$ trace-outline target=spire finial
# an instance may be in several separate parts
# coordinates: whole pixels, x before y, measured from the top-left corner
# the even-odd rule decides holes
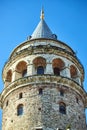
[[[40,18],[42,21],[44,18],[44,10],[42,6]]]

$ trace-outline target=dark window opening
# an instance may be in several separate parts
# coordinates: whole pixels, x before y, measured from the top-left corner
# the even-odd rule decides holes
[[[80,119],[80,116],[77,117]]]
[[[43,89],[41,87],[39,90],[39,95],[42,95],[43,93]]]
[[[41,111],[41,108],[38,108],[39,111]]]
[[[10,121],[13,122],[13,120]]]
[[[56,76],[60,75],[60,69],[56,67],[54,69],[54,75],[58,75]]]
[[[65,104],[60,104],[59,108],[59,112],[63,114],[66,114],[66,108]]]
[[[8,101],[7,99],[6,106],[8,106]]]
[[[20,99],[24,96],[23,95],[21,92],[19,95],[19,99]]]
[[[77,97],[76,98],[76,103],[78,103],[78,101],[79,101]]]
[[[22,104],[18,106],[17,110],[17,114],[18,116],[23,115],[23,105]]]
[[[62,90],[60,90],[60,96],[64,96],[64,91]]]
[[[22,77],[26,77],[27,75],[27,69],[25,69],[24,71],[23,69]]]
[[[40,75],[44,74],[44,70],[43,66],[39,66],[37,69],[37,74],[41,74]]]

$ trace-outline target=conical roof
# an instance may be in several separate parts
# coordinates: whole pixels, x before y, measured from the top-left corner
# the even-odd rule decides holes
[[[41,10],[41,14],[40,19],[41,19],[39,23],[33,33],[31,37],[31,39],[42,38],[48,38],[55,39],[56,35],[54,35],[46,23],[44,19],[44,12],[45,11]]]

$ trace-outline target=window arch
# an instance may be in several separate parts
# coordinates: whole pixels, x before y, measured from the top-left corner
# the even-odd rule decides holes
[[[16,70],[19,74],[18,77],[21,78],[22,77],[26,77],[27,75],[27,63],[25,61],[21,61],[17,64],[16,69]]]
[[[12,70],[10,70],[7,72],[6,81],[11,82],[12,80]]]
[[[64,61],[59,58],[57,58],[52,61],[53,70],[55,75],[60,75],[60,73],[63,69],[65,65],[65,63],[63,62]]]
[[[66,104],[62,102],[60,102],[59,105],[59,112],[63,114],[66,114]]]
[[[44,74],[44,70],[46,66],[46,59],[42,57],[38,57],[34,59],[33,62],[35,69],[38,75],[39,74]]]
[[[70,69],[71,78],[76,78],[78,73],[77,70],[77,69],[73,64],[72,66],[71,64]]]
[[[19,104],[17,108],[17,114],[18,116],[23,115],[23,104]]]

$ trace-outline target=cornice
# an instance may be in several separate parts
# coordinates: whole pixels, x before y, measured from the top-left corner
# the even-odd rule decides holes
[[[36,44],[38,42],[42,43],[40,42],[51,43],[49,42],[53,43],[56,43],[58,45],[59,44],[61,46],[65,46],[65,48],[69,49],[72,54],[76,53],[70,48],[72,47],[70,47],[65,43],[59,40],[52,39],[46,38],[37,38],[35,39],[30,39],[22,43],[16,47],[13,51],[10,56],[10,59],[14,54],[15,53],[16,53],[18,49],[28,45]]]
[[[68,87],[77,92],[81,97],[84,103],[85,103],[86,93],[84,89],[79,84],[72,80],[66,77],[59,76],[49,75],[32,75],[34,76],[30,76],[23,78],[19,79],[13,82],[8,86],[4,88],[3,92],[1,94],[1,101],[4,102],[5,98],[13,91],[23,87],[34,85],[34,86],[40,84],[40,85],[49,84],[55,84],[55,87],[60,84]]]

